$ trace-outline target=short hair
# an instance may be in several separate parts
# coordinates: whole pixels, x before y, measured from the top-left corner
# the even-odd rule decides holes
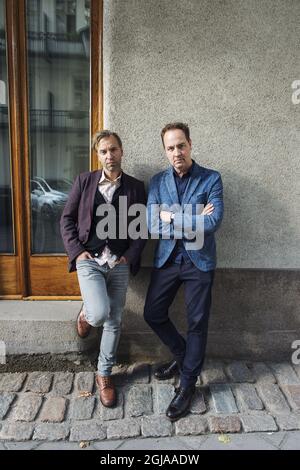
[[[180,122],[172,122],[174,123],[169,123],[165,125],[161,132],[161,137],[163,145],[164,147],[164,136],[167,131],[174,130],[178,129],[183,131],[187,140],[190,141],[190,130],[187,124]]]
[[[96,151],[97,151],[97,147],[102,139],[105,138],[112,136],[114,136],[118,142],[119,145],[122,149],[123,147],[122,142],[118,134],[109,130],[100,130],[102,131],[98,131],[93,135],[92,142],[92,148]]]

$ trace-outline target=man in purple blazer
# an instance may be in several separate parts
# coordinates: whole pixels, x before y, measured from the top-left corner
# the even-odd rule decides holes
[[[93,140],[93,146],[104,169],[80,174],[75,180],[61,218],[61,233],[69,259],[69,271],[77,271],[83,304],[77,319],[77,333],[82,338],[87,337],[92,327],[103,326],[96,381],[100,394],[100,400],[104,406],[111,407],[116,404],[116,391],[111,376],[112,367],[115,363],[121,328],[121,323],[128,283],[129,266],[132,274],[136,274],[140,265],[140,258],[146,239],[139,238],[131,239],[127,230],[133,217],[127,217],[129,207],[135,204],[146,204],[146,197],[144,183],[124,173],[121,168],[123,149],[120,137],[114,132],[105,130],[95,133]],[[108,230],[104,232],[107,220],[112,220]],[[106,217],[108,213],[114,216],[113,220]],[[124,200],[127,205],[124,211]]]

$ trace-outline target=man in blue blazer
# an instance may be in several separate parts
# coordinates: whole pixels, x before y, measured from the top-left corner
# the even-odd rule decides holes
[[[144,314],[145,320],[171,352],[174,358],[172,362],[163,365],[155,371],[155,377],[160,380],[169,379],[180,371],[180,385],[166,412],[167,417],[173,422],[188,413],[198,375],[199,376],[204,360],[207,336],[209,313],[211,302],[211,292],[216,264],[216,250],[214,233],[220,226],[223,215],[223,193],[221,176],[218,172],[199,166],[191,157],[192,145],[189,128],[186,124],[176,122],[166,125],[161,133],[165,152],[171,166],[166,170],[155,175],[150,182],[147,206],[148,228],[153,238],[159,238],[154,257],[154,266],[146,299]],[[188,327],[186,339],[178,332],[168,315],[168,310],[182,282],[184,285]]]

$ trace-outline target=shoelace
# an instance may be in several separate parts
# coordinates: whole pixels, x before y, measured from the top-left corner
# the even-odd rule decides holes
[[[112,385],[111,380],[109,376],[104,376],[103,378],[102,376],[102,380],[103,382],[104,388],[110,388]]]

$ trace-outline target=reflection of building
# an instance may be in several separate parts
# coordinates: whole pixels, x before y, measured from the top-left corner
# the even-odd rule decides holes
[[[45,1],[41,0],[28,0],[27,5],[27,57],[29,96],[29,105],[28,109],[30,142],[29,153],[31,177],[38,176],[49,179],[67,178],[73,180],[75,175],[87,169],[89,165],[89,109],[90,105],[89,36],[88,12],[89,8],[89,1],[80,0],[76,1],[62,0]],[[0,128],[3,133],[3,155],[8,155],[8,126],[9,122],[8,107],[1,105],[0,110]],[[49,239],[42,252],[64,252],[58,228],[55,232],[55,241]],[[5,56],[5,31],[2,24],[0,39],[1,56],[4,63],[3,78],[7,75]],[[33,235],[32,240],[32,252],[40,252],[41,244],[37,246]],[[10,171],[6,164],[5,181],[9,187]],[[72,153],[73,148],[81,148],[80,158]],[[43,217],[38,225],[40,230],[45,224]],[[52,220],[53,225],[58,225],[59,216]],[[0,252],[7,250],[7,243],[0,247]],[[32,216],[39,217],[33,206]],[[36,221],[32,226],[36,228]]]
[[[48,132],[86,132],[89,128],[89,113],[86,111],[59,110],[49,109],[32,109],[30,112],[30,124],[32,132],[44,130]],[[8,111],[7,107],[0,107],[1,120],[0,121],[0,127],[4,129],[8,127]]]
[[[27,36],[27,42],[29,62],[30,112],[31,150],[31,174],[50,178],[65,177],[73,179],[76,174],[88,168],[89,146],[89,92],[90,88],[89,69],[89,54],[86,54],[86,44],[83,40],[82,27],[85,26],[85,31],[89,31],[85,16],[84,6],[89,7],[88,2],[81,1],[77,2],[71,1],[39,2],[33,1],[30,10],[36,13],[29,20],[30,29]],[[85,146],[86,156],[74,165],[74,157],[70,151],[73,145],[81,147]],[[89,40],[89,33],[83,37]]]

